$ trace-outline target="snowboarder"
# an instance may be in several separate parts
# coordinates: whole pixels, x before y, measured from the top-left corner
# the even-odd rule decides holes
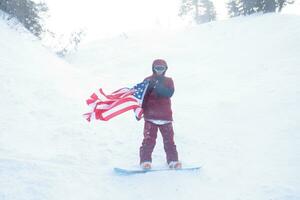
[[[183,166],[179,160],[178,162],[178,155],[176,147],[174,140],[174,134],[172,122],[171,98],[174,92],[174,87],[173,80],[170,78],[165,76],[166,71],[168,68],[166,61],[161,59],[155,59],[152,64],[152,70],[153,74],[145,79],[149,84],[147,91],[145,95],[142,107],[144,111],[144,136],[142,144],[140,148],[140,164],[143,169],[151,169],[152,158],[151,156],[156,143],[157,133],[159,128],[163,138],[164,148],[166,153],[166,157],[169,168],[179,169]]]

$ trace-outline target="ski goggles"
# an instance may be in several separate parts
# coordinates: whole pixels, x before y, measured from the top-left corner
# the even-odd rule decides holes
[[[153,71],[160,72],[166,71],[167,67],[164,65],[155,65],[153,69],[155,70]]]

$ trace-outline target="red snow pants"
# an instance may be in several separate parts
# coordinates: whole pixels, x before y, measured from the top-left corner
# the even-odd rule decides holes
[[[173,127],[172,123],[169,123],[161,125],[157,125],[151,122],[147,121],[145,121],[144,128],[144,138],[142,144],[140,148],[140,163],[148,161],[148,162],[152,162],[152,156],[151,156],[156,143],[157,133],[159,128],[163,138],[164,148],[164,149],[166,153],[166,159],[168,164],[172,161],[178,161],[178,155],[176,147],[174,140],[174,134]]]

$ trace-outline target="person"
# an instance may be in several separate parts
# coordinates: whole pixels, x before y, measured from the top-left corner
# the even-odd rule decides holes
[[[178,154],[174,140],[174,132],[172,122],[173,120],[172,115],[171,102],[171,98],[174,92],[174,84],[172,79],[165,76],[165,74],[168,68],[166,61],[162,59],[155,59],[152,64],[152,70],[153,74],[143,80],[149,83],[147,90],[145,94],[144,99],[142,106],[144,114],[144,130],[143,132],[144,136],[140,150],[140,165],[144,170],[151,169],[152,158],[151,156],[156,143],[158,128],[160,131],[163,139],[164,149],[166,154],[166,158],[168,166],[173,169],[178,169],[182,167],[181,163],[178,159]]]

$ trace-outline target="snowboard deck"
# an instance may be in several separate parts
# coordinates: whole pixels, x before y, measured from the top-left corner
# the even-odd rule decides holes
[[[171,171],[196,171],[200,169],[202,167],[186,167],[179,169],[161,168],[162,169],[156,168],[147,170],[139,169],[131,169],[117,168],[118,167],[114,168],[114,172],[119,175],[127,175],[142,174],[154,172]]]

